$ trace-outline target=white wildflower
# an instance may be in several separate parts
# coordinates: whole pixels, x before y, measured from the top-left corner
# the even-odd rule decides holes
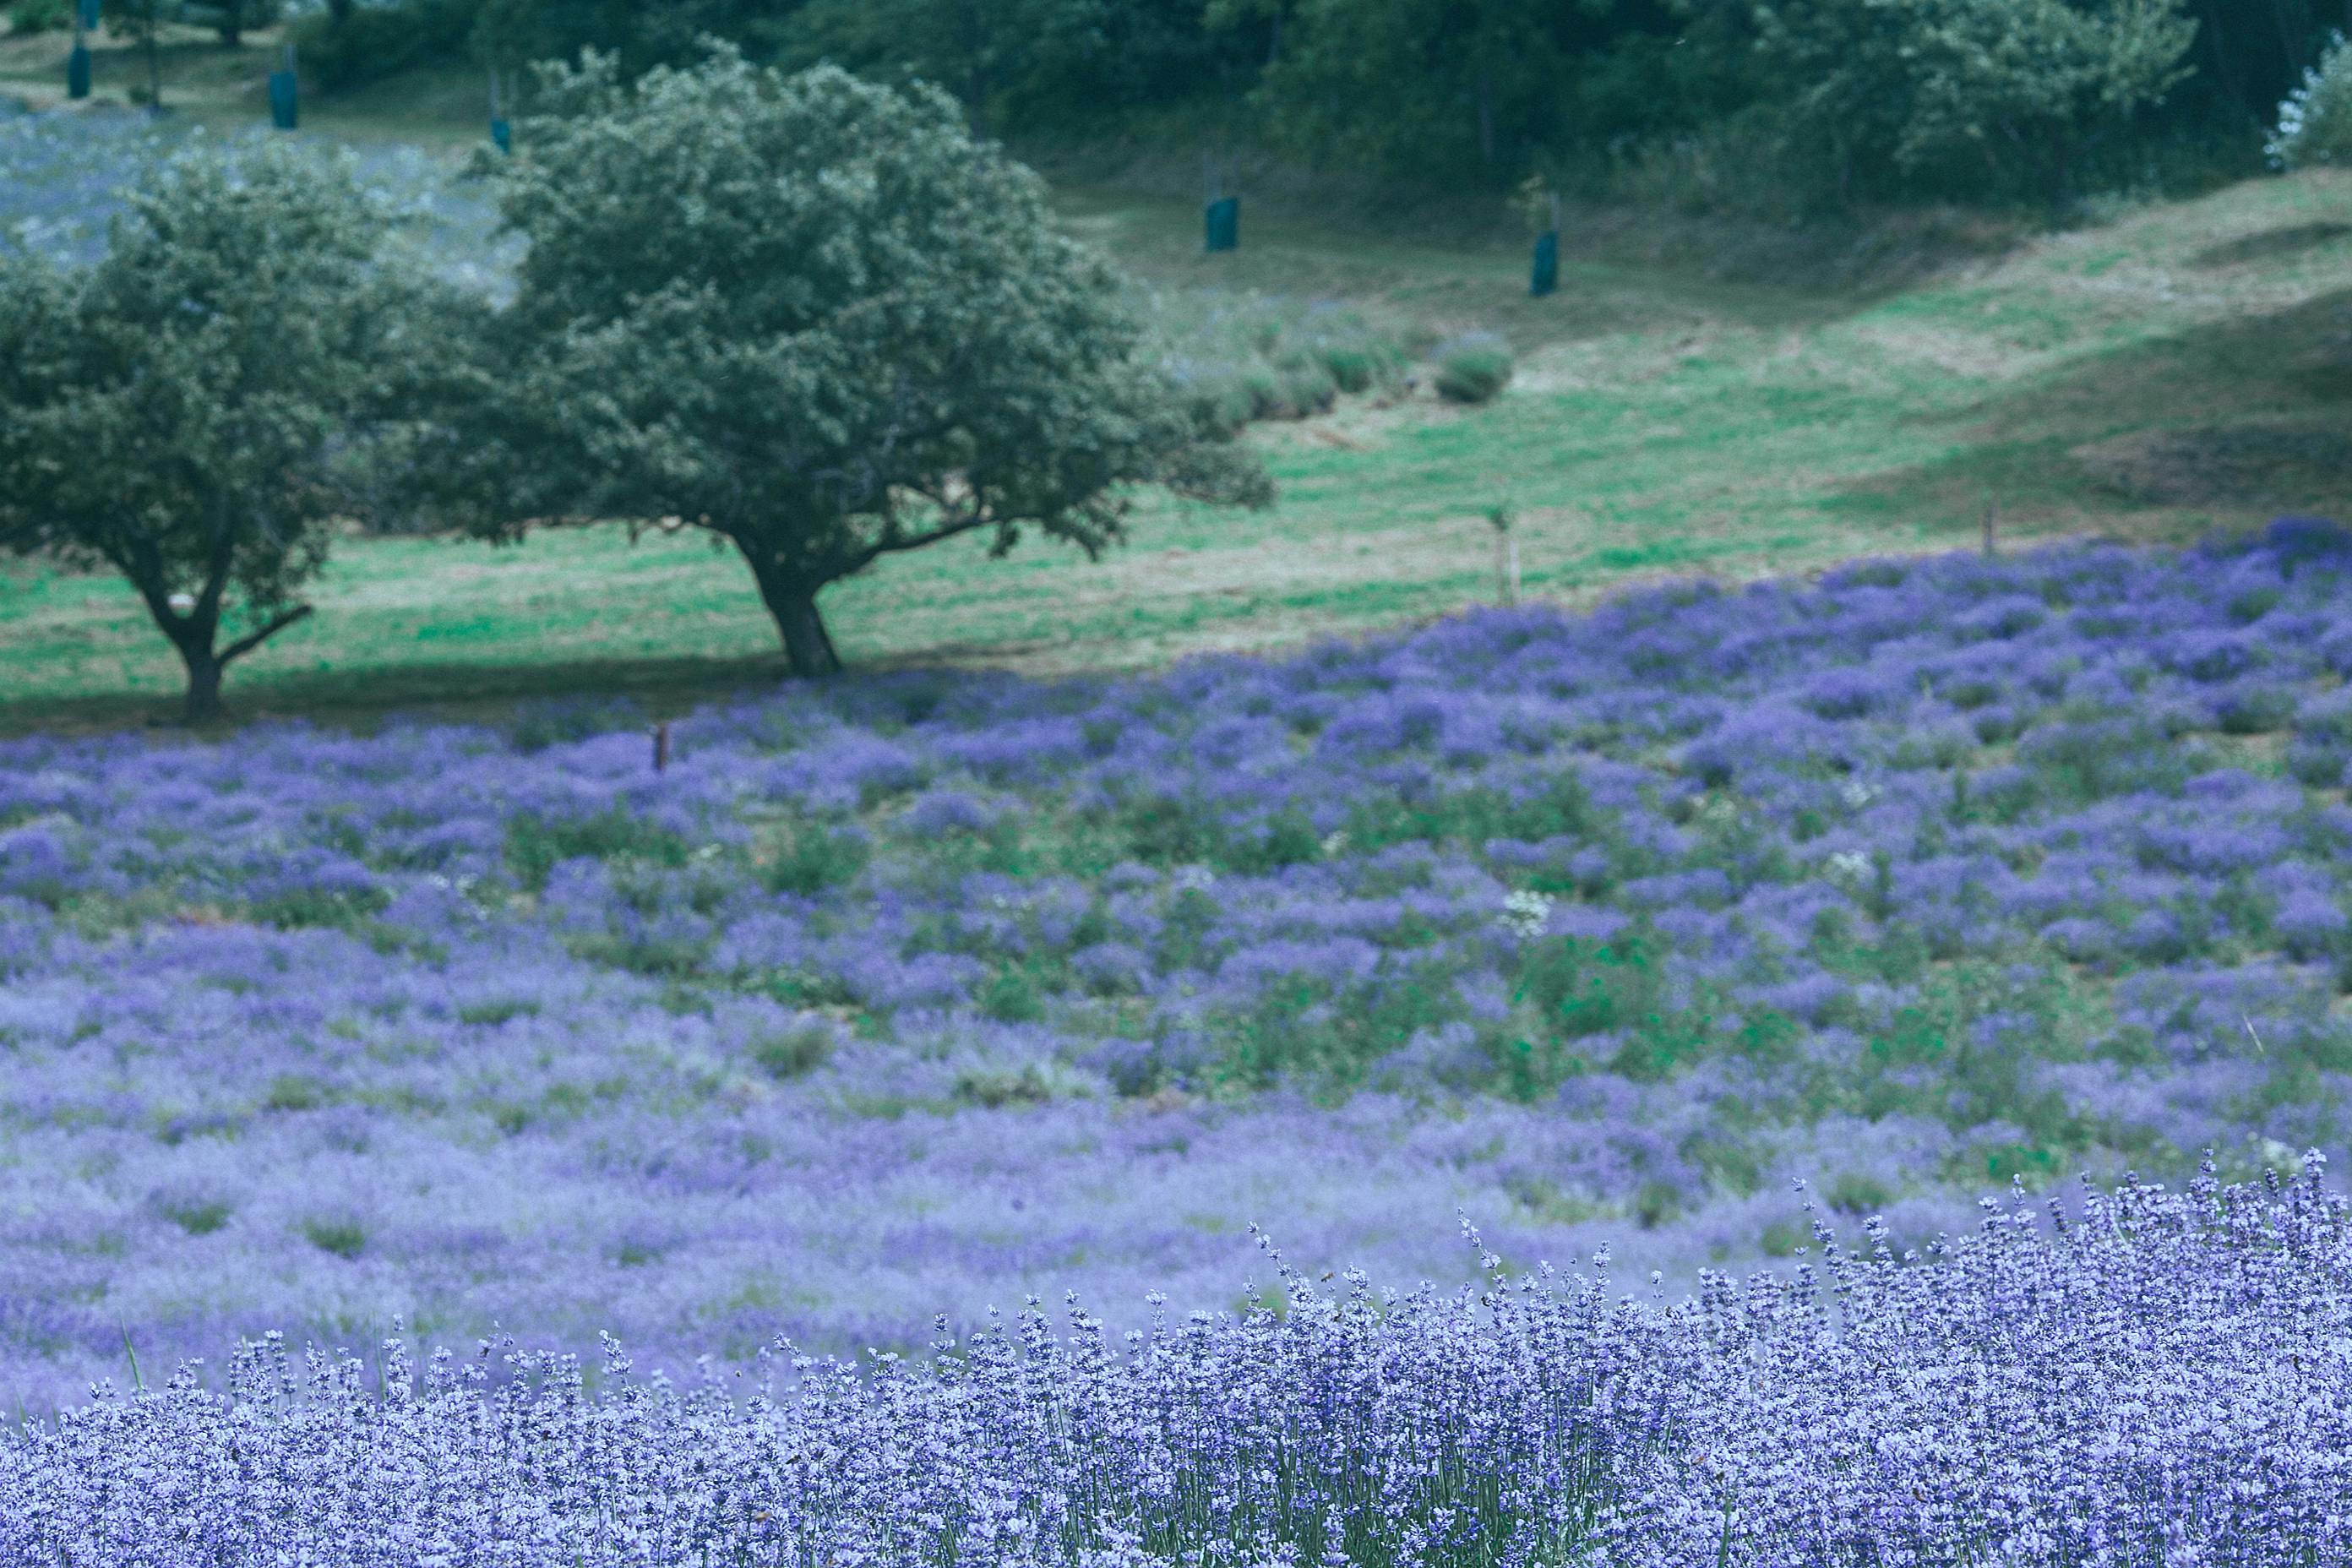
[[[1537,890],[1520,890],[1509,893],[1506,898],[1501,921],[1505,927],[1523,940],[1531,940],[1542,934],[1556,900],[1549,895]]]
[[[1825,868],[1832,880],[1855,885],[1866,883],[1872,879],[1874,868],[1872,858],[1867,852],[1854,849],[1834,852],[1827,859]]]

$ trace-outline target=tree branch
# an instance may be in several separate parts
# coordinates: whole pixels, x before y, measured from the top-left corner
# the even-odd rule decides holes
[[[257,647],[272,636],[290,626],[310,616],[314,612],[311,605],[304,604],[285,611],[257,630],[231,644],[218,654],[218,662],[224,667]]]
[[[847,557],[841,575],[848,575],[860,570],[885,553],[918,549],[997,522],[997,519],[984,510],[971,512],[932,530],[919,534],[896,536],[880,541]]]

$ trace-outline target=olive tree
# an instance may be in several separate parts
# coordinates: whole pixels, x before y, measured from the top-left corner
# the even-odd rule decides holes
[[[608,56],[541,71],[543,117],[528,125],[520,156],[494,166],[505,221],[528,240],[511,302],[497,317],[466,447],[448,456],[483,532],[509,538],[535,524],[604,520],[704,529],[740,552],[797,674],[826,674],[840,666],[818,608],[819,591],[888,555],[979,532],[1002,552],[1032,529],[1095,554],[1121,537],[1135,487],[1158,485],[1207,500],[1263,504],[1271,487],[1252,458],[1198,432],[1122,304],[1122,283],[1105,262],[1055,229],[1041,180],[967,131],[962,111],[943,91],[871,86],[828,66],[789,76],[718,47],[703,63],[625,80]]]
[[[332,525],[353,510],[343,477],[372,429],[389,426],[432,299],[427,284],[404,279],[380,260],[387,222],[358,191],[347,166],[279,143],[236,153],[200,143],[145,169],[100,260],[82,268],[0,248],[0,551],[123,575],[186,667],[185,719],[215,717],[226,668],[310,612],[300,593],[327,556]]]

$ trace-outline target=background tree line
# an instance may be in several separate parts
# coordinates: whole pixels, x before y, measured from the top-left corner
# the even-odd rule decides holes
[[[1398,179],[1512,184],[1533,171],[1571,186],[1612,168],[1712,143],[1800,204],[1921,197],[2038,201],[2147,178],[2152,158],[2189,156],[2250,164],[2277,106],[2352,14],[2352,0],[677,0],[654,7],[616,0],[335,0],[304,25],[306,58],[330,89],[436,58],[474,58],[505,65],[610,51],[626,75],[693,58],[702,36],[728,38],[753,59],[793,69],[828,60],[878,81],[929,80],[955,95],[976,130],[1019,136],[1122,121],[1211,131]]]

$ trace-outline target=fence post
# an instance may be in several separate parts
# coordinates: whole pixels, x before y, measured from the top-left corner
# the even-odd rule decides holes
[[[1505,608],[1516,607],[1519,593],[1520,576],[1517,542],[1510,532],[1516,519],[1516,509],[1508,501],[1489,509],[1486,518],[1496,533],[1496,562],[1498,593]]]
[[[1235,250],[1238,243],[1238,192],[1226,195],[1224,171],[1213,163],[1212,155],[1203,152],[1205,251],[1213,253]]]
[[[281,69],[272,72],[268,79],[268,94],[272,122],[275,129],[290,132],[297,129],[299,121],[299,98],[297,81],[297,53],[295,45],[289,41],[284,47]]]
[[[88,100],[91,91],[91,58],[86,41],[88,33],[97,23],[97,0],[75,0],[73,42],[68,63],[68,98],[73,100]]]
[[[496,149],[503,153],[511,152],[511,129],[502,100],[500,72],[494,67],[490,71],[489,89],[490,137]]]
[[[1544,298],[1555,292],[1558,285],[1558,253],[1559,232],[1559,204],[1558,195],[1550,195],[1550,224],[1549,228],[1538,237],[1535,247],[1530,284],[1530,297]]]

